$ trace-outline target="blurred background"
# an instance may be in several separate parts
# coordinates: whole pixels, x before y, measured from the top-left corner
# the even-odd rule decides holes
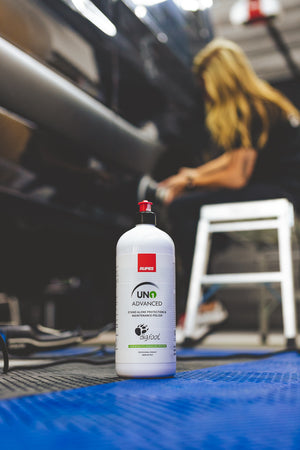
[[[245,0],[0,0],[0,260],[0,322],[38,323],[62,329],[96,329],[115,319],[115,245],[121,234],[134,225],[139,181],[146,173],[159,180],[174,172],[182,165],[198,165],[207,158],[206,137],[203,127],[203,108],[201,95],[194,83],[191,68],[193,56],[215,36],[225,37],[241,45],[259,75],[284,92],[300,108],[300,0],[262,1],[258,8],[255,0],[250,8]],[[242,293],[236,289],[219,294],[231,313],[227,329],[256,329],[258,313],[262,302],[270,302],[262,290],[243,292],[243,305],[238,300]],[[270,236],[268,245],[264,242],[254,252],[247,239],[244,235],[230,250],[214,258],[214,270],[228,270],[231,264],[245,263],[245,271],[251,270],[251,264],[276,265],[274,239]],[[281,312],[272,314],[271,325],[274,329],[281,327]],[[295,278],[298,279],[298,251],[295,243]]]

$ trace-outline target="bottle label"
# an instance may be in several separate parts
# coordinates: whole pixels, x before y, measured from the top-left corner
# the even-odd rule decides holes
[[[174,257],[169,254],[141,254],[122,254],[117,256],[117,300],[116,323],[116,362],[121,363],[173,363],[176,358],[176,330],[175,307],[175,264]],[[155,270],[140,270],[140,268],[155,267]]]

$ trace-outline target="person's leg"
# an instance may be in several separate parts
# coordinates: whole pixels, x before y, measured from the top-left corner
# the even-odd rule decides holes
[[[197,226],[199,219],[201,207],[206,204],[211,204],[231,201],[230,190],[227,197],[227,192],[221,191],[194,191],[183,196],[173,201],[168,207],[167,215],[169,224],[169,232],[174,241],[177,259],[177,316],[180,317],[185,311],[188,289],[193,258],[195,241]]]
[[[175,243],[176,253],[180,261],[181,277],[180,275],[177,285],[177,307],[178,315],[184,312],[188,289],[193,257],[196,233],[201,207],[207,204],[212,204],[260,200],[279,198],[284,197],[293,202],[293,198],[279,186],[268,184],[255,183],[251,184],[240,190],[232,190],[226,189],[211,191],[194,191],[176,199],[168,206],[167,212],[170,229],[170,233]],[[224,245],[221,238],[214,242],[217,247]]]

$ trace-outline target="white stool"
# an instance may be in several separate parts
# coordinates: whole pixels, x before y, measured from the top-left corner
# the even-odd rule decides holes
[[[198,224],[192,269],[187,302],[185,319],[183,330],[186,344],[193,333],[198,308],[203,300],[203,285],[218,285],[222,286],[248,284],[281,283],[281,294],[283,321],[283,329],[287,347],[291,348],[295,347],[297,333],[292,254],[291,237],[291,229],[294,224],[294,211],[293,206],[287,199],[280,199],[208,205],[202,207]],[[210,250],[211,234],[219,232],[231,232],[249,230],[267,230],[277,228],[278,236],[279,266],[280,270],[271,272],[238,273],[218,274],[207,274],[207,267]]]

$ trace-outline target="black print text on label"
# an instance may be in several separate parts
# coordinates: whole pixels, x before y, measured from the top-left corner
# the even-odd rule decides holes
[[[132,301],[132,306],[162,306],[163,302],[161,301],[134,301],[133,303]]]

